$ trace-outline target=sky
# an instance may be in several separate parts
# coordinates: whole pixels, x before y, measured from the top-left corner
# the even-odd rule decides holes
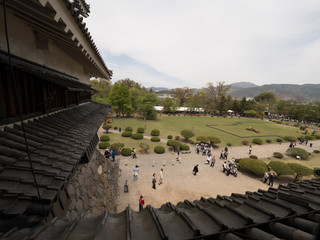
[[[85,0],[90,6],[90,15],[85,21],[94,40],[108,68],[113,70],[112,82],[128,77],[146,87],[165,87],[170,88],[185,87],[198,88],[205,87],[208,82],[216,83],[224,81],[228,84],[245,81],[260,85],[277,83],[300,84],[311,83],[320,85],[320,0],[182,0]]]

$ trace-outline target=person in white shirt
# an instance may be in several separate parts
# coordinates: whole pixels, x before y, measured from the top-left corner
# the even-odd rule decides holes
[[[160,173],[159,184],[158,182],[159,185],[163,183],[163,168],[162,170],[161,168]]]

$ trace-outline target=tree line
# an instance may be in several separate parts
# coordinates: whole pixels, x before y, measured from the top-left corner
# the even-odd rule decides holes
[[[103,103],[108,103],[112,105],[112,109],[116,112],[118,116],[130,116],[137,112],[146,120],[153,120],[157,118],[157,112],[153,106],[163,106],[163,112],[171,114],[175,113],[177,107],[189,107],[192,111],[196,109],[202,108],[205,113],[223,115],[228,113],[228,110],[232,110],[233,114],[251,117],[264,117],[267,113],[276,116],[280,116],[287,119],[294,119],[300,121],[313,122],[320,123],[320,102],[305,104],[299,102],[295,100],[278,99],[272,92],[264,92],[258,95],[253,99],[245,99],[247,98],[237,99],[232,97],[228,94],[230,90],[231,86],[223,82],[219,82],[215,85],[210,81],[207,85],[198,91],[189,87],[177,88],[170,90],[170,94],[174,97],[159,100],[155,92],[146,88],[140,84],[128,78],[119,80],[113,84],[109,81],[104,79],[95,79],[91,81],[92,88],[97,91],[91,96],[93,100]]]

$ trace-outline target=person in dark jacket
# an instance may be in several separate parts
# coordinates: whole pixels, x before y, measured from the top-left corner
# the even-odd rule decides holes
[[[196,165],[195,167],[194,165],[193,172],[194,176],[196,176],[196,175],[199,170],[198,169],[198,165]]]

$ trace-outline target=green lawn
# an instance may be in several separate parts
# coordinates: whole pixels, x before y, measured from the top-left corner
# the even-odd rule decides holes
[[[218,136],[222,141],[220,145],[223,146],[227,143],[232,143],[233,146],[240,145],[243,140],[247,140],[251,141],[254,137],[260,138],[265,142],[266,139],[271,139],[273,143],[277,138],[287,136],[285,135],[290,135],[298,137],[302,135],[302,131],[295,127],[279,124],[272,122],[258,119],[236,118],[211,117],[169,116],[159,116],[157,121],[145,121],[132,118],[114,118],[112,124],[113,126],[121,127],[123,131],[128,126],[133,127],[134,131],[139,127],[146,127],[146,134],[150,135],[152,129],[160,129],[160,137],[166,139],[168,135],[176,136],[180,136],[181,130],[186,129],[193,130],[196,136],[191,139],[195,140],[197,136]],[[246,130],[247,127],[252,127],[258,129],[261,133],[254,133],[256,132]]]

